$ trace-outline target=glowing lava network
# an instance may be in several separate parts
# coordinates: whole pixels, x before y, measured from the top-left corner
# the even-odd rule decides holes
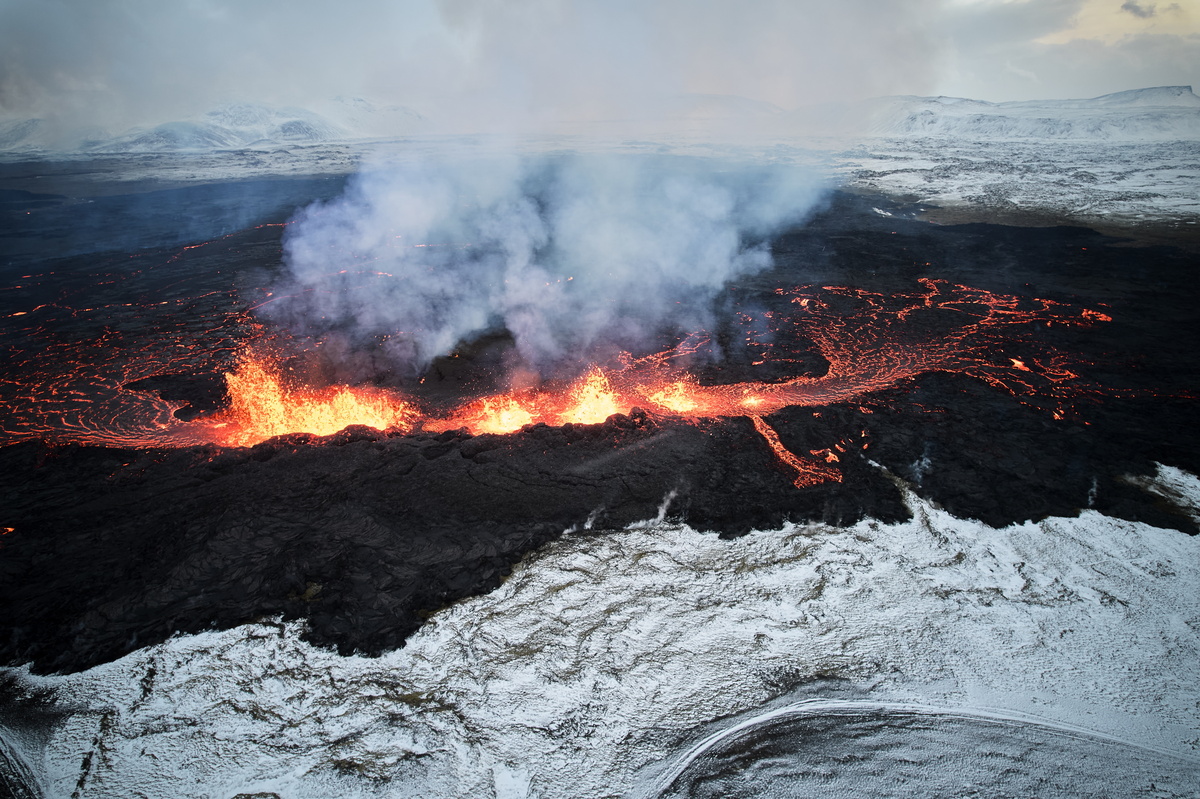
[[[776,291],[792,310],[788,315],[768,314],[771,329],[766,336],[747,335],[748,345],[759,350],[759,363],[796,363],[787,342],[810,341],[829,364],[823,375],[804,374],[780,381],[703,385],[679,365],[709,343],[703,334],[693,335],[672,350],[640,358],[627,355],[611,369],[594,366],[571,384],[472,398],[445,412],[429,412],[411,397],[376,387],[329,386],[317,388],[292,383],[281,370],[269,345],[251,344],[240,349],[235,367],[225,375],[228,407],[192,422],[176,419],[171,412],[180,406],[127,390],[95,391],[97,387],[169,372],[183,366],[202,372],[205,353],[173,353],[185,344],[164,348],[163,358],[148,350],[139,351],[136,366],[127,360],[118,377],[102,375],[88,354],[114,348],[111,334],[73,352],[74,373],[39,373],[40,381],[20,383],[26,407],[8,415],[0,435],[9,440],[32,438],[123,446],[252,445],[273,436],[301,432],[327,436],[355,424],[402,433],[464,429],[472,434],[506,434],[531,424],[597,423],[633,408],[690,419],[748,416],[776,455],[797,472],[797,487],[840,479],[837,451],[824,450],[798,455],[788,452],[763,417],[789,406],[813,406],[865,401],[866,396],[931,371],[969,374],[1013,394],[1059,405],[1092,390],[1069,368],[1067,356],[1035,341],[1032,331],[1039,326],[1085,326],[1110,319],[1102,313],[1047,300],[1022,298],[924,278],[918,291],[888,295],[847,287],[805,287]],[[242,317],[237,323],[252,328],[252,321]]]

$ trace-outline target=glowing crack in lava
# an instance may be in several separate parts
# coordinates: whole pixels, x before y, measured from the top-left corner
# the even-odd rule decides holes
[[[79,375],[43,375],[42,386],[23,385],[22,392],[32,405],[5,419],[0,437],[10,440],[35,437],[123,446],[250,445],[283,433],[331,434],[354,424],[401,432],[463,430],[476,434],[505,434],[531,424],[597,423],[635,408],[691,420],[747,416],[776,455],[797,472],[797,487],[842,479],[835,450],[789,453],[764,418],[785,407],[860,402],[867,396],[931,371],[967,374],[1061,414],[1063,403],[1099,391],[1071,370],[1075,360],[1038,340],[1037,329],[1059,325],[1083,327],[1110,320],[1104,313],[1052,301],[1007,295],[925,278],[917,291],[887,295],[849,287],[805,287],[775,291],[790,312],[767,314],[771,329],[761,335],[746,334],[757,363],[800,364],[794,349],[809,342],[829,364],[824,374],[802,374],[779,381],[704,385],[680,365],[710,342],[702,333],[690,337],[674,349],[641,358],[626,356],[612,368],[593,367],[572,383],[474,398],[443,412],[425,411],[415,399],[379,388],[342,386],[312,387],[291,384],[263,347],[244,346],[232,371],[226,373],[229,407],[189,423],[169,416],[173,406],[140,394],[140,406],[124,391],[115,403],[89,403],[85,390],[102,382],[78,359]],[[180,361],[123,366],[123,377],[167,372]],[[36,414],[44,390],[55,402],[53,411]],[[195,367],[202,358],[193,353],[186,361]],[[66,410],[63,397],[77,401]]]

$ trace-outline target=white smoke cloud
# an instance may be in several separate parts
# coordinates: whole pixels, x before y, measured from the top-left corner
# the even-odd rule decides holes
[[[278,292],[288,298],[270,306],[272,312],[318,335],[329,332],[377,343],[393,362],[414,373],[470,336],[499,328],[509,331],[525,364],[546,373],[607,354],[651,345],[663,334],[689,332],[710,326],[711,300],[729,279],[769,267],[771,259],[764,237],[784,225],[802,220],[820,201],[823,189],[811,175],[794,167],[739,167],[680,156],[572,155],[411,160],[362,173],[338,200],[305,209],[285,238],[285,261],[294,284]]]

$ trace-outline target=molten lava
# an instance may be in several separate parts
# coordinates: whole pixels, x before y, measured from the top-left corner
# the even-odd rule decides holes
[[[778,459],[796,471],[797,475],[793,481],[795,487],[802,488],[818,485],[825,482],[840,482],[842,478],[841,471],[820,462],[801,458],[790,451],[783,445],[776,431],[772,428],[757,414],[750,417],[758,433],[762,436]],[[834,462],[838,458],[833,456]]]
[[[464,428],[476,433],[504,434],[520,429],[526,425],[534,423],[534,414],[530,408],[533,404],[531,399],[514,396],[497,396],[482,399],[467,405],[449,422],[440,428],[435,425],[426,425],[430,430]]]
[[[409,430],[416,415],[415,409],[408,403],[386,392],[340,386],[317,390],[292,388],[286,385],[276,366],[267,359],[246,353],[235,371],[225,375],[230,399],[229,408],[208,423],[223,443],[240,446],[250,445],[274,436],[296,432],[303,432],[321,436],[335,433],[351,425],[363,425],[383,430]]]
[[[696,410],[697,402],[694,396],[697,387],[694,381],[684,379],[667,384],[656,390],[650,391],[645,396],[651,404],[680,415],[686,415]]]
[[[593,366],[586,374],[560,391],[518,391],[486,397],[468,403],[446,416],[427,418],[422,424],[423,429],[437,432],[456,429],[465,429],[474,434],[515,432],[526,425],[541,423],[556,427],[569,423],[588,424],[600,423],[616,413],[627,413],[633,408],[630,399],[614,391],[608,372]]]
[[[1056,325],[1086,326],[1110,320],[1105,314],[1052,301],[1011,296],[925,278],[915,292],[886,295],[855,288],[827,286],[776,290],[793,312],[766,314],[773,328],[760,337],[745,334],[755,362],[807,369],[787,347],[809,341],[829,365],[824,375],[801,374],[781,381],[704,385],[675,364],[699,350],[707,340],[698,333],[673,350],[636,359],[628,355],[615,369],[592,368],[573,383],[474,398],[446,411],[430,412],[413,399],[383,389],[342,386],[312,388],[292,383],[252,337],[268,337],[239,310],[204,333],[213,342],[207,352],[186,346],[182,329],[157,354],[147,346],[131,354],[116,332],[72,346],[51,340],[59,358],[49,362],[34,349],[8,349],[29,364],[28,379],[2,385],[10,401],[0,417],[0,440],[38,437],[125,446],[181,446],[208,442],[244,446],[284,433],[332,434],[352,424],[402,432],[464,429],[475,434],[504,434],[531,424],[597,423],[635,408],[690,419],[747,416],[776,455],[796,471],[798,487],[841,479],[834,451],[813,452],[811,459],[788,452],[764,417],[788,406],[813,406],[852,402],[928,372],[963,373],[1019,396],[1055,405],[1054,418],[1062,418],[1061,403],[1098,391],[1082,382],[1065,355],[1039,342],[1034,330]],[[225,374],[229,407],[205,419],[186,423],[171,416],[174,404],[120,389],[123,381],[172,372],[204,373],[204,358],[228,358],[230,329],[249,331],[233,369]],[[24,341],[46,336],[40,329],[26,329]]]
[[[609,379],[603,371],[594,367],[581,382],[575,385],[569,393],[569,404],[560,417],[563,423],[578,423],[583,424],[600,422],[614,414],[629,410],[628,406],[623,408],[612,389]]]

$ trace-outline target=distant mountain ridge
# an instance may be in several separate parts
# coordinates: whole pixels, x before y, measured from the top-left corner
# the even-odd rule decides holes
[[[664,99],[653,116],[650,129],[661,136],[696,129],[785,137],[824,132],[832,125],[850,136],[957,138],[975,140],[1025,139],[1122,141],[1200,140],[1200,100],[1190,86],[1162,86],[1124,91],[1086,99],[991,102],[954,97],[895,96],[822,108],[784,111],[769,103],[736,96],[689,94]],[[360,97],[338,97],[310,109],[243,103],[223,105],[200,116],[127,131],[115,136],[97,129],[64,131],[43,119],[19,119],[0,122],[0,152],[34,155],[53,152],[96,153],[208,152],[249,148],[283,148],[342,141],[354,141],[437,132],[437,121],[402,105],[380,105]],[[586,134],[589,124],[610,124],[598,119],[573,130]]]
[[[1200,139],[1200,100],[1190,86],[1164,86],[1118,92],[1088,99],[1064,100],[1018,101],[995,103],[962,98],[902,96],[881,98],[872,102],[870,133],[878,135],[963,137],[990,139],[1070,139],[1129,140]]]
[[[338,97],[322,105],[322,113],[307,109],[251,103],[233,103],[220,106],[196,118],[167,122],[147,128],[136,128],[116,136],[98,130],[63,132],[41,118],[0,122],[0,152],[56,152],[70,151],[88,153],[206,152],[233,149],[289,146],[364,139],[407,132],[426,121],[422,115],[403,106],[379,106],[361,98]]]
[[[347,132],[334,123],[314,113],[301,109],[276,109],[254,104],[233,104],[214,109],[196,121],[169,122],[147,130],[129,132],[120,137],[85,148],[95,152],[140,152],[144,151],[229,149],[265,144],[312,143],[346,137]]]

